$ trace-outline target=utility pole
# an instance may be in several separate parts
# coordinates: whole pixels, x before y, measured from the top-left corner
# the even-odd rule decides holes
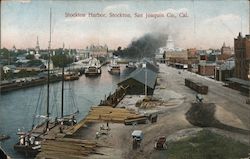
[[[147,73],[146,62],[142,64],[142,68],[146,69],[145,70],[145,89],[144,87],[145,93],[145,97],[147,97]]]
[[[63,118],[64,114],[64,42],[63,44],[62,57],[63,57],[62,60],[62,86],[61,101],[61,118]]]

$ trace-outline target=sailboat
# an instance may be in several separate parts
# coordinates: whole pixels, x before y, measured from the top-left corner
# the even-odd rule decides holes
[[[48,51],[48,64],[47,85],[47,98],[46,115],[38,115],[34,117],[37,118],[44,119],[42,120],[44,121],[37,125],[32,124],[32,128],[30,131],[26,132],[22,130],[18,130],[17,134],[19,137],[19,142],[14,145],[14,149],[18,152],[24,153],[27,156],[34,156],[38,154],[40,152],[41,148],[41,143],[42,141],[47,139],[51,131],[52,132],[53,130],[53,134],[58,132],[59,133],[63,133],[61,131],[61,126],[68,125],[66,126],[71,126],[77,123],[76,122],[75,115],[79,112],[77,109],[77,112],[71,115],[65,116],[64,113],[64,109],[63,111],[64,105],[63,106],[64,100],[64,68],[63,66],[62,73],[62,92],[61,113],[61,117],[59,118],[56,117],[54,121],[53,122],[50,116],[50,65],[51,43],[51,18],[52,14],[51,13],[51,8],[50,11],[50,37]],[[60,132],[56,128],[56,127],[60,127]]]
[[[78,108],[77,111],[72,114],[66,115],[64,115],[64,81],[68,79],[65,79],[64,70],[64,61],[61,62],[63,62],[62,73],[62,89],[61,96],[62,94],[61,99],[61,118],[57,119],[57,121],[61,123],[61,125],[73,126],[74,125],[77,123],[75,117],[75,115],[79,113],[79,112]],[[64,53],[64,43],[63,45],[63,55]],[[61,131],[61,128],[60,129]]]

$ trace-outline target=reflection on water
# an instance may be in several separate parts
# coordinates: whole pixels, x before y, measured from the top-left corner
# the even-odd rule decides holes
[[[39,95],[41,94],[40,103],[44,108],[41,107],[41,113],[45,111],[46,103],[46,86],[40,86],[36,87],[30,88],[15,91],[3,94],[1,94],[0,99],[0,134],[6,134],[12,137],[8,140],[0,142],[0,146],[13,158],[25,158],[14,151],[13,146],[17,141],[17,137],[16,133],[18,128],[23,128],[26,130],[31,130],[33,116],[38,103]],[[79,80],[70,82],[65,82],[65,112],[68,113],[72,111],[72,100],[70,96],[69,89],[70,87],[73,92],[75,101],[80,112],[77,119],[83,118],[88,112],[90,107],[94,105],[99,105],[100,100],[104,98],[105,94],[107,95],[112,92],[117,88],[117,83],[121,80],[125,78],[131,71],[126,69],[122,65],[122,71],[121,75],[117,76],[112,75],[107,72],[107,66],[102,67],[102,72],[101,76],[93,78],[86,77],[83,75]],[[54,116],[60,114],[61,94],[61,82],[51,84],[50,98],[51,102],[51,111]],[[71,107],[66,106],[71,104]]]

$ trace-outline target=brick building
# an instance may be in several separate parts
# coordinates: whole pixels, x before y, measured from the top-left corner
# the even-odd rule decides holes
[[[221,54],[224,55],[222,54],[227,54],[231,55],[232,54],[232,50],[228,45],[227,47],[224,41],[222,48],[221,49]]]
[[[212,77],[216,76],[215,75],[215,63],[202,63],[198,64],[198,74],[205,76]]]
[[[174,50],[175,51],[166,51],[164,57],[165,55],[165,60],[168,61],[171,59],[180,59],[187,60],[188,58],[187,50],[182,50],[178,51]]]
[[[197,56],[197,52],[196,48],[190,48],[188,49],[187,50],[188,58],[192,57],[190,58],[195,57]]]
[[[250,35],[246,35],[245,37],[242,37],[241,33],[239,33],[238,37],[234,39],[234,43],[235,57],[235,69],[234,76],[241,79],[246,80],[250,79]]]

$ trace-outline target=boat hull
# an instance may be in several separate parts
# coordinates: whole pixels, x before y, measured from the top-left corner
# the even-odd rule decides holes
[[[120,67],[109,67],[108,70],[109,73],[114,74],[120,74]]]
[[[108,72],[111,74],[120,74],[120,70],[112,70],[112,69]]]
[[[72,75],[70,76],[65,76],[64,79],[65,81],[69,81],[78,80],[79,78],[79,76],[77,75]]]
[[[91,67],[89,67],[85,72],[85,76],[97,76],[101,75],[101,68]]]
[[[101,73],[85,73],[85,76],[89,77],[93,77],[101,75]]]
[[[38,148],[34,149],[34,147],[37,145],[31,145],[25,146],[27,145],[21,145],[18,143],[14,145],[14,150],[18,152],[19,153],[24,154],[27,158],[27,156],[29,157],[33,157],[37,155],[41,150],[42,149]]]

